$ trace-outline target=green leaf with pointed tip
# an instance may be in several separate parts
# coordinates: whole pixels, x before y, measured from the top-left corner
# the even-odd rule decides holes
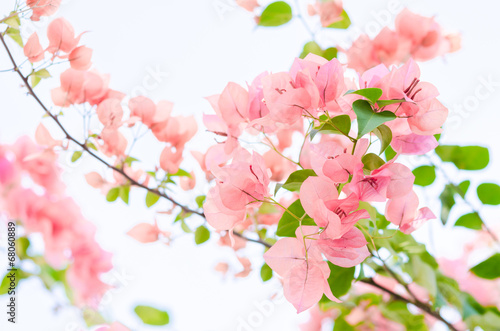
[[[271,279],[273,275],[273,272],[271,268],[270,268],[265,262],[261,268],[260,273],[261,279],[265,282]]]
[[[79,159],[80,159],[83,153],[82,151],[76,151],[72,154],[71,161],[71,162],[75,162]]]
[[[299,222],[297,218],[301,218],[306,214],[303,208],[299,199],[298,199],[288,207],[286,211],[283,214],[278,224],[276,235],[283,237],[295,237],[295,231],[299,226]],[[316,225],[312,219],[306,215],[302,221],[302,225]],[[295,215],[295,217],[291,215]]]
[[[129,185],[125,185],[120,187],[120,197],[124,203],[128,204],[129,203],[130,187]]]
[[[381,146],[380,150],[379,155],[383,153],[389,146],[392,140],[392,132],[390,128],[384,124],[383,124],[373,130],[372,132],[379,138]]]
[[[278,1],[268,5],[264,10],[261,15],[259,19],[258,25],[261,26],[271,27],[283,25],[291,20],[293,16],[292,13],[292,9],[289,4],[283,1]]]
[[[500,277],[500,253],[493,254],[494,255],[470,269],[470,271],[479,277],[486,279],[495,279]]]
[[[428,186],[432,184],[435,180],[436,178],[435,166],[424,165],[416,168],[413,171],[414,177],[415,175],[415,180],[414,184],[416,185],[423,186]]]
[[[435,152],[440,157],[442,161],[446,162],[450,162],[454,163],[457,168],[463,170],[479,170],[483,169],[488,165],[489,161],[489,152],[487,148],[478,146],[469,146],[447,145],[443,145],[436,147]]]
[[[452,208],[455,204],[455,200],[454,196],[456,192],[455,189],[454,185],[450,184],[447,184],[441,194],[439,198],[440,198],[442,206],[441,211],[441,220],[443,224],[446,224],[447,220],[448,220],[449,214]]]
[[[314,54],[322,57],[328,60],[330,60],[337,57],[338,52],[337,48],[331,47],[325,50],[324,50],[314,41],[310,41],[304,45],[303,49],[299,57],[303,59],[304,58],[309,54]]]
[[[393,99],[391,100],[379,100],[376,102],[378,107],[381,108],[386,106],[389,105],[400,103],[402,103],[406,101],[405,99]]]
[[[499,205],[500,203],[500,186],[496,184],[492,183],[482,183],[484,184],[480,184],[477,188],[477,193],[478,197],[481,201],[483,204],[494,205]]]
[[[386,122],[393,120],[397,117],[394,113],[387,111],[377,112],[379,113],[374,112],[371,106],[368,101],[364,100],[356,100],[353,104],[353,109],[356,114],[358,123],[358,139]]]
[[[340,267],[335,265],[328,261],[328,265],[330,269],[330,275],[327,281],[334,296],[338,298],[348,293],[348,292],[351,287],[355,272],[355,267],[347,268]]]
[[[158,202],[160,196],[152,192],[148,191],[146,195],[146,204],[148,208],[149,208]]]
[[[4,20],[4,23],[15,29],[19,29],[21,22],[20,24],[20,19],[18,14],[16,12],[12,12],[7,16],[9,16],[13,15],[7,19]]]
[[[207,241],[210,237],[210,232],[206,227],[202,225],[197,228],[195,232],[195,242],[198,246],[199,245]]]
[[[201,208],[202,208],[204,203],[206,199],[206,196],[204,195],[199,195],[201,196],[197,196],[195,199],[196,202],[198,207]]]
[[[21,36],[20,34],[20,30],[15,28],[9,27],[5,32],[6,36],[7,35],[13,40],[21,47],[24,47],[23,41]]]
[[[351,127],[351,118],[347,115],[342,115],[336,116],[330,119],[326,115],[322,115],[319,119],[323,121],[321,125],[313,129],[310,134],[312,140],[317,133],[328,134],[341,134],[346,136],[349,134]]]
[[[312,176],[316,176],[316,173],[311,169],[301,169],[303,170],[298,170],[294,172],[290,175],[286,181],[282,186],[283,188],[288,190],[291,191],[299,191],[302,184],[308,177]]]
[[[169,323],[169,316],[167,312],[148,306],[140,305],[135,307],[134,311],[144,324],[151,325],[160,326],[165,325]]]
[[[462,216],[456,221],[455,226],[460,226],[475,230],[480,230],[482,227],[483,222],[479,215],[477,213],[473,212],[473,213],[466,214]]]
[[[459,194],[464,198],[470,186],[470,180],[465,180],[458,184],[458,186]]]
[[[341,29],[346,29],[351,25],[351,21],[346,11],[344,9],[341,14],[341,20],[338,21],[329,25],[328,28]]]
[[[387,161],[389,161],[394,158],[397,154],[393,149],[391,146],[387,146],[389,147],[386,149],[384,154]]]
[[[112,202],[116,200],[119,196],[120,192],[120,188],[118,187],[114,187],[109,190],[106,196],[106,200],[109,202]]]
[[[370,101],[371,103],[375,103],[381,97],[383,93],[381,89],[377,88],[366,88],[358,90],[357,90],[350,92],[345,93],[348,94],[356,94],[364,97]]]
[[[368,153],[362,157],[362,161],[364,165],[364,168],[371,171],[379,168],[386,163],[383,160],[377,155],[373,153]]]

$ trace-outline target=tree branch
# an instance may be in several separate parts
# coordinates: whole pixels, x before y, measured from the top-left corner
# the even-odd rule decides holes
[[[41,107],[44,111],[57,125],[64,134],[66,138],[82,148],[82,150],[107,167],[120,174],[129,181],[131,186],[139,187],[157,195],[169,201],[176,206],[180,207],[185,213],[195,214],[206,219],[205,214],[201,211],[190,209],[164,193],[159,191],[158,189],[149,187],[133,179],[123,170],[109,163],[89,149],[89,147],[72,136],[65,128],[59,120],[57,116],[51,113],[49,110],[35,93],[33,89],[30,85],[27,77],[23,75],[5,41],[3,33],[0,33],[0,39],[7,53],[10,60],[14,67],[13,69],[19,76],[24,83],[29,93]],[[248,238],[241,233],[237,232],[234,232],[235,235],[248,241],[261,244],[269,248],[271,245],[259,239],[254,239]]]
[[[417,300],[412,301],[403,297],[400,295],[378,284],[371,278],[366,278],[359,281],[370,285],[379,289],[389,294],[396,300],[405,302],[413,305],[421,309],[421,310],[446,324],[449,329],[455,331],[459,331],[452,324],[447,321],[441,316],[439,312],[435,311],[428,305]]]

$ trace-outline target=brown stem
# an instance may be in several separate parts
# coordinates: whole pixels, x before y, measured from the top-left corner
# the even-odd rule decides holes
[[[364,283],[368,284],[381,290],[389,294],[396,300],[402,301],[413,305],[419,308],[427,314],[432,316],[446,324],[449,329],[455,331],[459,331],[452,324],[447,321],[441,316],[439,312],[435,311],[429,306],[417,300],[413,301],[409,300],[394,292],[378,284],[371,278],[367,278],[365,279],[359,280]]]
[[[164,193],[159,191],[158,189],[149,187],[131,178],[124,170],[112,165],[90,150],[87,145],[79,141],[70,134],[61,123],[56,115],[52,114],[35,93],[30,85],[27,77],[23,75],[5,41],[3,33],[0,33],[0,39],[7,52],[9,58],[14,67],[13,70],[17,73],[24,83],[29,93],[41,107],[45,112],[57,125],[64,134],[66,138],[80,147],[92,157],[107,167],[120,174],[129,181],[131,186],[136,186],[155,194],[169,201],[180,208],[186,213],[196,214],[201,217],[205,218],[204,212],[191,209],[183,205],[174,199]],[[267,247],[271,246],[264,241],[245,237],[242,233],[234,232],[235,235],[251,242],[259,243]]]

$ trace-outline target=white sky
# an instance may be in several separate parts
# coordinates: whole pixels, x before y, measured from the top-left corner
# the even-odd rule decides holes
[[[203,97],[221,92],[227,82],[234,81],[242,84],[266,70],[277,72],[288,69],[309,37],[298,20],[279,28],[256,28],[251,16],[243,10],[232,9],[231,0],[193,0],[189,1],[129,0],[69,0],[64,2],[57,15],[66,17],[78,32],[89,31],[82,39],[82,43],[94,49],[93,63],[99,71],[111,74],[111,87],[130,94],[141,86],[149,71],[157,68],[167,74],[156,88],[148,90],[146,95],[156,101],[166,99],[175,103],[174,114],[200,114],[212,111]],[[74,167],[62,160],[69,194],[78,202],[87,218],[98,226],[98,240],[104,248],[114,253],[114,263],[117,270],[134,278],[112,293],[110,302],[104,305],[103,314],[136,330],[236,330],[241,318],[246,321],[256,310],[254,302],[262,303],[281,288],[278,281],[262,284],[258,270],[245,279],[223,278],[212,269],[221,260],[240,268],[233,254],[229,248],[220,249],[215,240],[196,248],[190,235],[179,238],[170,248],[160,244],[142,245],[126,236],[125,232],[138,222],[152,222],[154,213],[144,207],[144,192],[133,191],[131,207],[127,207],[120,202],[109,205],[100,194],[85,183],[82,175],[93,169],[100,169],[92,159],[85,158]],[[446,129],[443,143],[478,144],[490,147],[492,165],[482,172],[465,174],[473,179],[472,191],[482,181],[499,182],[500,146],[492,141],[498,137],[500,86],[494,87],[487,97],[462,115],[458,115],[458,109],[473,100],[482,78],[500,82],[500,68],[498,64],[500,22],[497,17],[500,5],[492,1],[402,1],[414,12],[435,17],[443,27],[463,33],[463,49],[458,53],[421,65],[424,80],[432,82],[441,92],[440,100],[449,107],[455,123]],[[19,324],[14,328],[6,326],[4,317],[0,317],[0,330],[69,331],[68,323],[81,323],[74,309],[64,309],[54,315],[55,304],[64,302],[62,294],[56,299],[45,291],[38,280],[23,282],[19,289]],[[11,143],[19,136],[25,134],[32,136],[41,118],[41,111],[20,86],[19,78],[11,73],[0,73],[0,143]],[[466,230],[443,230],[435,223],[418,230],[418,237],[433,244],[439,254],[458,255],[456,244],[472,234]],[[307,319],[307,313],[297,316],[291,304],[279,302],[256,330],[296,330],[297,321]],[[363,29],[376,21],[374,13],[387,9],[387,1],[365,1],[362,6],[356,1],[345,0],[345,6],[354,24]],[[168,310],[172,324],[164,328],[143,327],[133,312],[135,304],[147,304]],[[50,103],[49,90],[58,84],[57,78],[41,83],[37,90],[42,99]],[[143,156],[141,160],[156,160],[157,151],[150,151],[147,141],[136,146]],[[327,46],[331,46],[331,40],[349,40],[341,31],[318,37]],[[250,244],[246,253],[260,267],[262,248]],[[426,202],[438,215],[439,204],[433,195],[422,195],[422,203]],[[483,213],[491,225],[500,219],[493,208],[485,207]],[[191,144],[192,148],[202,150],[209,136],[205,135]],[[3,0],[0,5],[0,12],[7,14],[13,5],[13,0]],[[0,71],[10,67],[4,51],[0,49]],[[468,209],[460,207],[451,216],[452,221]],[[158,218],[163,226],[168,229],[168,218]],[[441,240],[429,240],[428,235],[431,231]],[[448,174],[459,181],[459,174],[452,171]],[[0,307],[4,307],[6,297],[1,297]],[[79,130],[80,125],[70,125],[70,129]],[[191,160],[185,168],[195,168]],[[22,58],[22,53],[16,52],[16,58]],[[0,258],[0,271],[5,260]],[[207,187],[199,187],[201,194]],[[222,14],[217,8],[227,9]]]

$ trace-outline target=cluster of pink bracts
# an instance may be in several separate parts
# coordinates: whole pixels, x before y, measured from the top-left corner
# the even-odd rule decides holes
[[[417,65],[411,59],[403,67],[388,69],[383,64],[367,71],[359,77],[359,86],[345,78],[343,66],[335,59],[328,61],[317,56],[310,55],[304,59],[297,59],[289,72],[260,75],[247,89],[230,82],[221,95],[208,98],[217,115],[205,115],[204,120],[208,130],[226,138],[225,142],[208,149],[203,165],[216,180],[216,184],[208,193],[204,208],[207,221],[218,230],[231,230],[243,222],[248,214],[265,203],[274,203],[270,190],[271,178],[285,178],[299,166],[313,170],[317,176],[311,176],[302,183],[299,196],[303,209],[315,222],[317,226],[299,226],[295,238],[281,238],[264,256],[268,265],[284,279],[285,296],[300,312],[312,306],[325,294],[335,300],[326,281],[330,272],[323,256],[336,265],[350,268],[363,261],[369,254],[363,234],[355,225],[359,219],[370,218],[366,210],[358,210],[359,202],[386,202],[386,218],[404,232],[409,234],[427,220],[435,217],[428,208],[418,209],[419,201],[413,190],[414,176],[409,168],[393,159],[371,172],[364,169],[362,158],[370,148],[368,138],[357,139],[356,145],[347,137],[340,135],[324,135],[316,142],[310,142],[304,131],[307,118],[317,123],[319,115],[326,113],[332,117],[346,113],[353,121],[356,117],[351,104],[362,96],[345,93],[360,88],[380,88],[383,92],[381,100],[400,99],[404,102],[383,107],[395,113],[398,118],[386,123],[394,133],[391,145],[398,154],[423,154],[438,146],[434,135],[440,132],[449,111],[435,98],[439,94],[433,85],[419,80],[420,73]],[[255,152],[251,153],[240,146],[238,138],[245,132],[264,135],[263,143],[275,147],[269,153],[277,154],[278,158],[266,158]],[[296,163],[286,156],[294,132],[301,134],[304,142]],[[284,172],[283,161],[288,164]]]
[[[372,40],[366,35],[361,35],[346,52],[349,67],[361,72],[373,67],[381,63],[388,65],[405,63],[410,57],[417,61],[427,61],[447,53],[456,52],[460,47],[461,39],[459,34],[455,33],[445,34],[440,25],[435,21],[433,17],[426,17],[413,13],[405,8],[396,18],[395,27],[395,31],[386,27]]]
[[[101,297],[110,287],[99,279],[102,274],[107,272],[112,268],[111,259],[111,254],[102,250],[94,238],[96,230],[93,224],[85,220],[75,202],[69,197],[64,194],[64,185],[60,177],[61,170],[57,165],[57,155],[52,149],[39,147],[27,137],[23,137],[11,146],[4,145],[0,146],[0,206],[8,219],[21,220],[27,235],[35,233],[42,233],[45,245],[44,258],[51,267],[58,269],[68,266],[67,278],[74,292],[76,305],[97,307]],[[38,132],[37,137],[42,133]]]

